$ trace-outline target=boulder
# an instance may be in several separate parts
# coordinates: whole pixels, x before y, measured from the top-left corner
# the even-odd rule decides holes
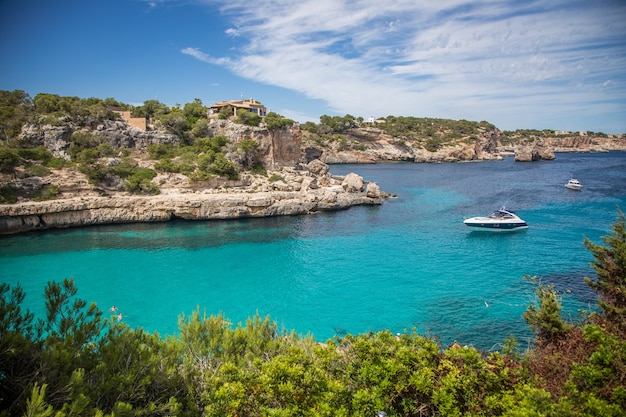
[[[357,193],[363,191],[364,183],[362,177],[354,173],[349,173],[351,174],[346,175],[341,184],[344,190],[349,193]]]

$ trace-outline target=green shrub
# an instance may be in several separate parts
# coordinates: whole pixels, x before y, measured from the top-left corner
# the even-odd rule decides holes
[[[181,169],[180,165],[179,165],[175,163],[170,159],[166,158],[154,164],[154,167],[156,171],[160,172],[179,173]]]
[[[63,168],[66,164],[67,162],[65,159],[61,158],[57,158],[53,157],[44,165],[50,168],[59,169]]]
[[[227,159],[221,154],[217,154],[215,161],[209,170],[212,173],[233,180],[238,179],[239,175],[233,162]]]
[[[280,115],[274,112],[269,112],[264,119],[266,125],[269,130],[274,130],[293,125],[295,122]]]
[[[147,168],[136,168],[126,179],[124,186],[126,191],[133,193],[154,194],[158,194],[159,190],[157,185],[150,181],[156,176],[156,172],[154,170]]]
[[[21,148],[17,150],[19,156],[24,159],[41,161],[45,164],[52,159],[52,155],[47,149],[42,146],[39,146],[34,148]]]
[[[95,184],[103,181],[107,177],[108,173],[108,169],[99,164],[81,164],[78,168],[79,171],[87,176],[89,183]]]
[[[25,168],[25,172],[28,176],[33,177],[44,177],[50,175],[51,171],[46,167],[42,165],[34,164],[36,165],[30,165]]]
[[[51,184],[37,191],[33,197],[33,201],[42,201],[55,199],[59,195],[59,190],[58,186],[54,184]]]
[[[18,195],[18,191],[15,187],[8,185],[0,185],[0,204],[12,204],[17,202]]]
[[[174,146],[170,144],[157,144],[153,145],[149,145],[147,148],[148,153],[152,159],[157,159],[157,160],[174,158],[177,154],[176,150]]]
[[[8,148],[0,146],[0,173],[11,174],[15,172],[15,168],[20,165],[21,159],[17,151],[13,149]]]
[[[237,112],[237,116],[236,123],[243,124],[249,126],[259,126],[262,120],[261,116],[255,113],[248,111],[243,111],[241,110]]]

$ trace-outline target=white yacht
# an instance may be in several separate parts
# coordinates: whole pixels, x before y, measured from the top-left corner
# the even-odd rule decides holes
[[[501,232],[528,229],[528,224],[513,212],[505,209],[505,206],[500,209],[495,211],[488,216],[480,216],[471,218],[464,220],[464,224],[468,226],[473,231],[492,231]]]
[[[568,183],[564,186],[567,188],[572,190],[576,190],[578,191],[582,189],[582,185],[579,181],[579,180],[573,178],[568,181]]]

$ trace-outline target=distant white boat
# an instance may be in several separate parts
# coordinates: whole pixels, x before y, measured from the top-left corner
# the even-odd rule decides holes
[[[527,223],[513,212],[505,209],[505,206],[500,209],[495,211],[488,216],[480,216],[471,218],[464,220],[464,224],[468,226],[473,231],[484,231],[503,232],[527,229],[528,227]]]
[[[576,190],[578,191],[582,189],[582,185],[579,181],[579,180],[573,178],[568,181],[568,183],[564,186],[567,188],[572,190]]]

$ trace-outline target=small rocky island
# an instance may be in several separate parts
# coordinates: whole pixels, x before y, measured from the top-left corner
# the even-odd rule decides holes
[[[342,178],[331,175],[328,164],[351,163],[378,163],[387,161],[426,162],[457,162],[495,160],[512,157],[521,162],[555,159],[555,152],[626,150],[625,135],[541,132],[502,132],[489,123],[435,119],[393,118],[367,122],[359,118],[322,116],[319,124],[308,123],[301,125],[274,113],[266,113],[264,105],[252,99],[217,103],[208,108],[197,100],[174,110],[152,100],[137,108],[112,101],[40,94],[33,100],[17,91],[3,95],[17,101],[15,114],[25,116],[5,123],[4,130],[13,134],[0,149],[0,234],[111,223],[157,222],[175,219],[201,220],[310,214],[321,211],[346,209],[358,205],[380,205],[389,195],[354,172]]]

